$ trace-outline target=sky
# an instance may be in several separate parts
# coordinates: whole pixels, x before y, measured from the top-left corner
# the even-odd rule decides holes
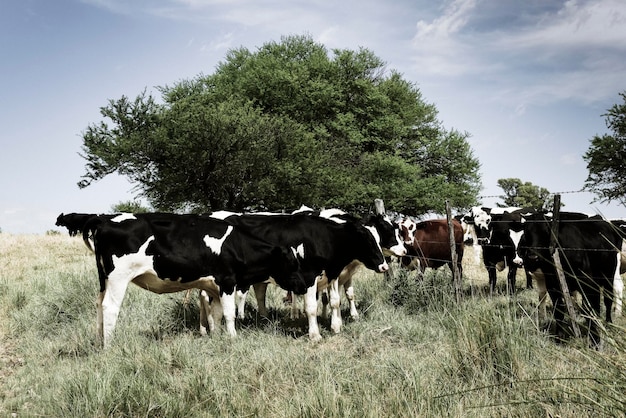
[[[468,141],[481,166],[483,206],[495,206],[503,192],[497,185],[498,178],[517,178],[562,194],[563,210],[602,214],[610,218],[626,217],[625,206],[593,202],[595,195],[580,192],[589,173],[582,157],[594,136],[608,133],[604,115],[608,109],[622,100],[618,93],[626,91],[626,0],[441,0],[344,0],[340,1],[306,0],[2,0],[0,4],[0,231],[15,234],[42,234],[50,230],[65,231],[53,225],[61,212],[106,213],[117,203],[137,199],[138,191],[124,178],[113,174],[83,190],[76,187],[85,171],[85,161],[81,156],[82,134],[89,125],[101,122],[100,108],[124,96],[134,98],[145,90],[160,98],[157,88],[212,73],[230,49],[244,47],[254,52],[264,44],[291,35],[308,35],[331,50],[367,48],[420,89],[424,100],[435,105],[444,128],[470,133]]]

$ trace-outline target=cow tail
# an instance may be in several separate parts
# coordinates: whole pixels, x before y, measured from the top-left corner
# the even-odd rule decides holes
[[[94,241],[93,239],[95,231],[97,227],[102,221],[99,217],[93,217],[86,222],[82,230],[83,241],[88,249],[93,253],[95,253],[94,245]]]

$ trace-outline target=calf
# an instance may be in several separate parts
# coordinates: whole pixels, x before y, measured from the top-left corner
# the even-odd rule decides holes
[[[406,218],[400,225],[408,256],[402,257],[402,264],[409,269],[418,269],[422,275],[426,268],[438,268],[447,263],[452,270],[454,260],[452,260],[449,231],[447,219],[437,219],[424,221],[416,223]],[[464,249],[464,234],[461,224],[457,219],[452,220],[455,250],[457,256],[456,265],[462,277],[462,260]]]
[[[523,260],[516,251],[518,247],[520,240],[524,232],[523,227],[524,219],[523,215],[534,213],[534,210],[528,209],[505,209],[499,210],[493,209],[490,214],[491,220],[488,227],[489,233],[487,238],[483,239],[483,261],[488,273],[490,294],[494,294],[497,277],[496,271],[502,271],[508,267],[507,279],[508,293],[514,295],[516,287],[516,278],[518,269],[523,267]],[[532,278],[526,271],[526,288],[532,288]]]
[[[247,287],[271,275],[281,287],[298,292],[305,292],[308,285],[305,278],[298,270],[299,265],[294,248],[276,246],[239,230],[228,223],[212,218],[195,215],[151,214],[124,215],[90,220],[82,235],[87,242],[89,232],[93,234],[94,249],[100,284],[100,293],[97,301],[98,339],[105,347],[109,345],[128,284],[132,282],[145,289],[157,293],[168,293],[195,288],[200,289],[219,299],[229,335],[236,335],[234,323],[235,310],[234,301],[236,286]],[[222,318],[212,314],[209,326]]]

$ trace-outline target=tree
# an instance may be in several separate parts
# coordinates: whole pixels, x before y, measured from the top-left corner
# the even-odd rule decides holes
[[[145,206],[139,201],[132,201],[121,201],[111,207],[111,213],[145,213],[150,211],[150,208]]]
[[[443,210],[447,198],[456,209],[474,205],[480,188],[479,165],[466,141],[470,134],[445,130],[438,120],[436,106],[423,102],[421,91],[394,71],[387,72],[384,63],[368,50],[333,50],[331,54],[308,36],[290,36],[264,45],[255,52],[242,48],[230,50],[213,74],[159,88],[162,103],[144,92],[133,101],[124,96],[101,109],[102,116],[111,122],[90,125],[83,134],[83,157],[87,160],[86,173],[78,186],[85,187],[113,172],[127,176],[155,208],[192,211],[295,208],[304,203],[311,206],[339,207],[354,211],[365,211],[376,198],[383,198],[389,207],[411,213]]]
[[[498,203],[497,207],[529,207],[539,209],[552,209],[553,203],[550,197],[550,192],[546,189],[542,187],[534,185],[530,182],[523,182],[517,178],[507,178],[497,180],[498,186],[503,189],[505,195],[499,196],[503,200],[503,204]]]
[[[623,103],[614,105],[604,114],[607,127],[613,134],[596,135],[590,141],[591,145],[582,158],[586,161],[589,173],[585,183],[585,189],[594,193],[598,196],[597,200],[605,202],[616,200],[626,205],[626,91],[620,93]]]

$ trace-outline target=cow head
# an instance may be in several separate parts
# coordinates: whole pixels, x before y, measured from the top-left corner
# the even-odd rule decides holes
[[[536,213],[525,217],[525,221],[523,230],[524,234],[521,237],[518,247],[518,254],[524,261],[524,265],[527,271],[536,271],[542,261],[548,260],[552,260],[549,245],[551,236],[550,219],[541,213]]]
[[[385,256],[392,256],[401,257],[406,255],[406,249],[400,236],[400,230],[394,226],[390,219],[385,215],[377,214],[379,215],[371,215],[365,222],[365,224],[376,228],[380,238],[380,242],[379,242]]]
[[[354,258],[362,262],[366,268],[373,270],[379,273],[387,271],[389,267],[385,259],[379,243],[380,239],[378,232],[373,226],[366,226],[360,223],[354,223],[350,222],[345,225],[354,232],[351,240],[354,246],[353,250]]]
[[[471,208],[469,213],[462,217],[464,221],[473,226],[474,232],[476,236],[477,243],[481,245],[488,244],[490,239],[491,210],[488,208],[480,207],[476,206]]]
[[[400,235],[405,244],[411,245],[413,242],[416,229],[416,223],[408,218],[406,218],[399,223]]]

